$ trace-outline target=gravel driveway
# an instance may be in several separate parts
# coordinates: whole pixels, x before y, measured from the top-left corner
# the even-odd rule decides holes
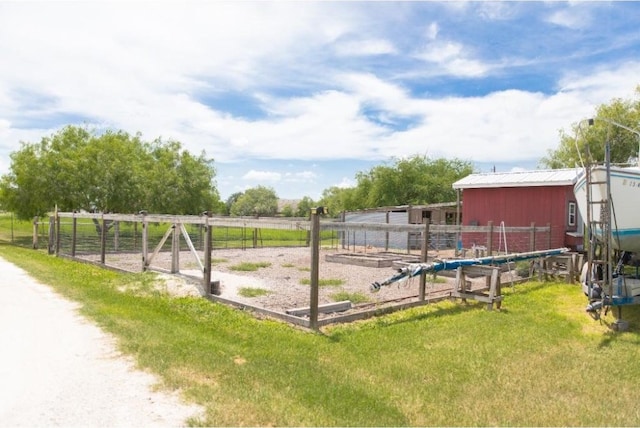
[[[201,415],[201,407],[184,404],[177,395],[151,391],[157,380],[154,376],[135,369],[132,360],[121,355],[114,346],[114,339],[77,314],[77,305],[62,298],[45,285],[37,282],[20,269],[0,258],[0,392],[0,427],[34,426],[135,427],[184,426],[187,418]]]

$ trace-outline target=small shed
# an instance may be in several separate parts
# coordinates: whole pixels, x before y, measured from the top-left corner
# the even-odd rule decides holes
[[[380,207],[355,211],[344,211],[341,218],[342,222],[365,223],[408,224],[442,224],[455,225],[457,213],[459,208],[456,202],[438,203],[424,205],[407,205]],[[349,239],[350,243],[357,245],[370,245],[374,247],[397,249],[413,249],[420,248],[421,239],[418,233],[396,232],[370,232],[366,234],[353,234]],[[432,236],[430,240],[439,242],[431,242],[432,246],[442,247],[449,246],[454,249],[455,243],[455,232],[440,236]]]
[[[406,205],[382,207],[373,208],[354,211],[347,211],[343,213],[343,220],[349,222],[377,222],[399,224],[423,224],[427,222],[431,224],[448,224],[452,225],[457,224],[455,220],[457,207],[455,202],[449,202],[445,203],[437,203],[425,205]]]
[[[475,173],[455,182],[452,187],[457,190],[459,200],[464,200],[464,208],[462,212],[462,226],[484,226],[490,223],[496,226],[504,225],[508,227],[550,226],[549,241],[543,244],[548,248],[567,247],[581,252],[583,244],[583,224],[578,212],[573,189],[580,169],[556,169],[554,170],[538,170],[511,172]],[[471,234],[461,233],[462,244],[466,249],[473,245]]]

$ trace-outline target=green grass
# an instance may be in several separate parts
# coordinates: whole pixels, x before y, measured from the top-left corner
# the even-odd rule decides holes
[[[264,296],[265,295],[270,294],[270,291],[262,288],[252,287],[243,287],[239,288],[238,293],[240,296],[249,298],[256,297]]]
[[[434,283],[432,284],[441,283],[446,283],[447,281],[444,277],[433,275],[430,275],[426,276],[426,283]]]
[[[265,268],[271,266],[271,263],[267,262],[242,262],[238,264],[231,266],[230,270],[236,271],[251,272],[256,271],[261,268]]]
[[[31,273],[33,277],[79,303],[83,314],[114,335],[121,351],[134,357],[139,367],[159,375],[165,388],[181,390],[187,399],[205,406],[207,415],[189,423],[212,426],[531,426],[640,426],[637,397],[640,374],[638,362],[640,307],[625,307],[622,313],[632,328],[626,333],[611,333],[605,323],[595,322],[584,313],[586,301],[577,285],[533,282],[504,288],[505,298],[500,311],[487,311],[484,304],[443,302],[349,324],[328,327],[315,334],[275,321],[254,318],[250,314],[196,297],[172,298],[162,294],[148,295],[118,291],[121,285],[138,278],[47,255],[43,252],[0,245],[0,255]],[[610,313],[604,320],[608,323],[614,320]]]
[[[331,294],[331,298],[336,302],[343,301],[350,301],[354,304],[365,303],[370,301],[369,297],[362,293],[357,292],[353,293],[343,291],[335,293]]]
[[[318,279],[318,286],[339,286],[344,284],[344,280],[340,279],[330,278],[328,279]],[[310,285],[312,281],[308,278],[303,278],[301,279],[300,280],[300,284],[305,285]]]

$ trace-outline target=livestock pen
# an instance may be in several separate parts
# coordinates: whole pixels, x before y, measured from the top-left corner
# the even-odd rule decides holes
[[[388,277],[399,267],[440,258],[452,258],[481,249],[484,255],[501,252],[511,242],[528,242],[529,248],[538,248],[549,231],[546,227],[518,228],[483,226],[467,226],[419,224],[352,223],[325,219],[315,211],[309,219],[219,217],[210,215],[180,216],[141,213],[136,215],[79,213],[58,213],[49,220],[48,249],[56,255],[132,272],[154,271],[182,278],[197,286],[201,294],[211,300],[239,307],[313,329],[330,323],[350,321],[420,305],[452,296],[451,290],[456,287],[455,278],[424,275],[372,293],[371,285]],[[457,236],[464,232],[477,234],[480,245],[470,249],[458,248],[456,239],[441,240],[440,236]],[[41,237],[41,222],[34,221],[34,228]],[[487,288],[484,281],[478,281],[478,289]],[[404,246],[390,242],[404,242]],[[485,276],[496,276],[488,271]]]

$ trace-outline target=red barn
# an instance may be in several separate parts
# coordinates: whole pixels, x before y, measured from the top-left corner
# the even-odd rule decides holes
[[[558,169],[556,170],[538,170],[517,172],[487,173],[472,174],[454,183],[453,188],[457,190],[462,201],[462,226],[487,226],[489,222],[498,227],[502,224],[506,227],[527,227],[533,224],[542,227],[550,226],[551,230],[544,242],[536,242],[536,249],[567,247],[577,250],[582,250],[582,235],[583,225],[579,215],[573,190],[579,169]],[[462,245],[469,249],[474,243],[473,233],[462,233]],[[508,250],[519,251],[527,251],[531,248],[517,248],[517,243]]]

